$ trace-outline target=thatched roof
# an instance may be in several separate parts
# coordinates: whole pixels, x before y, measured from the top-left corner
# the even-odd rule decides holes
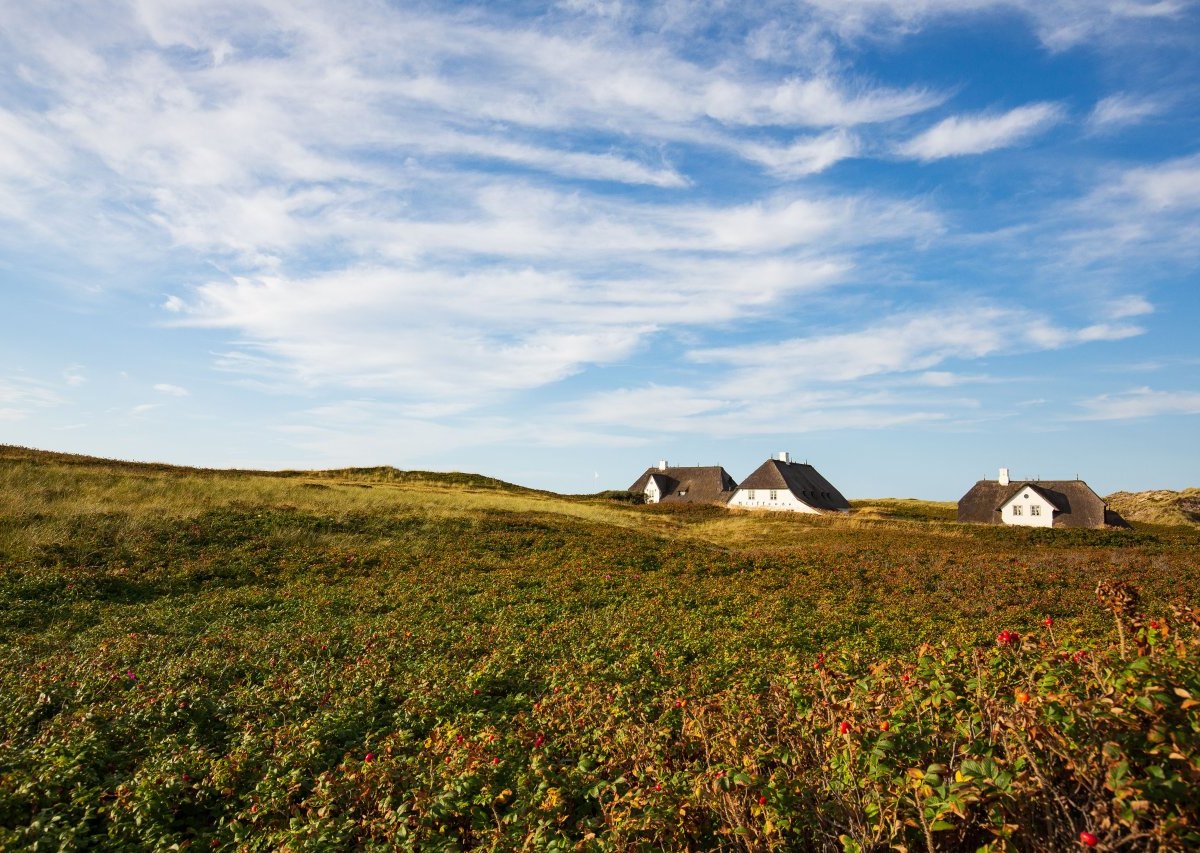
[[[1002,524],[1000,508],[1014,497],[1026,490],[1034,490],[1048,500],[1055,508],[1053,523],[1054,527],[1075,528],[1100,528],[1106,525],[1127,526],[1119,516],[1107,510],[1105,503],[1083,480],[1054,480],[1016,481],[1002,486],[998,481],[980,480],[958,501],[958,521],[991,524]]]
[[[746,489],[764,490],[777,489],[789,490],[795,497],[814,509],[835,510],[847,510],[851,507],[845,497],[811,465],[805,463],[785,462],[775,459],[769,459],[753,472],[738,486],[739,490]]]
[[[629,491],[638,494],[643,493],[652,476],[660,488],[661,502],[708,503],[726,504],[738,485],[722,466],[670,466],[665,469],[654,467],[648,469],[629,487]]]

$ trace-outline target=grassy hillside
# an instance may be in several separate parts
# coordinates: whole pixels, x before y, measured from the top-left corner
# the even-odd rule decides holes
[[[955,522],[957,518],[957,503],[952,501],[938,502],[907,498],[909,499],[875,499],[850,501],[852,512],[857,518],[871,518],[913,521],[926,521]]]
[[[851,518],[786,516],[552,496],[471,477],[455,482],[380,470],[276,474],[174,469],[5,449],[0,454],[0,849],[101,847],[257,849],[772,849],[979,849],[1065,849],[1084,831],[1125,850],[1200,844],[1193,788],[1200,781],[1199,654],[1197,531],[1042,531],[954,525],[942,505],[875,500]],[[1101,602],[1094,593],[1100,581],[1136,585],[1142,600],[1134,605],[1116,588]]]
[[[1109,506],[1128,521],[1157,525],[1182,525],[1200,527],[1200,489],[1194,488],[1181,491],[1162,490],[1138,492],[1117,492],[1105,498]]]

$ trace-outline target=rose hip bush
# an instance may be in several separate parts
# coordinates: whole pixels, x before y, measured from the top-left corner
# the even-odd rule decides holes
[[[336,482],[322,489],[191,479],[174,514],[145,509],[162,492],[186,487],[169,471],[147,485],[129,472],[89,469],[8,471],[0,464],[0,496],[22,490],[0,521],[0,849],[503,849],[1156,850],[1200,847],[1200,657],[1195,535],[1185,532],[1045,534],[920,523],[877,525],[620,507],[611,521],[589,519],[587,502],[551,501],[539,512],[492,504],[453,511],[424,505],[434,493]],[[90,489],[124,489],[117,507],[81,515],[69,496]]]

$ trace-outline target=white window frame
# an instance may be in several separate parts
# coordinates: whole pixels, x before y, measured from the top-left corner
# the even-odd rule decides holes
[[[1030,508],[1030,516],[1041,516],[1041,505],[1032,505]]]
[[[1019,516],[1023,515],[1023,511],[1021,506],[1013,504],[1012,509],[1012,516]]]
[[[777,490],[773,489],[769,491],[769,501],[777,501]]]

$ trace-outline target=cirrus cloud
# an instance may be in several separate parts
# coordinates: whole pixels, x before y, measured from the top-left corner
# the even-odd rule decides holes
[[[1018,107],[1002,114],[982,114],[949,117],[900,146],[897,151],[903,156],[926,161],[950,157],[978,154],[1015,145],[1025,141],[1061,120],[1063,116],[1062,107],[1052,103],[1037,103]]]

